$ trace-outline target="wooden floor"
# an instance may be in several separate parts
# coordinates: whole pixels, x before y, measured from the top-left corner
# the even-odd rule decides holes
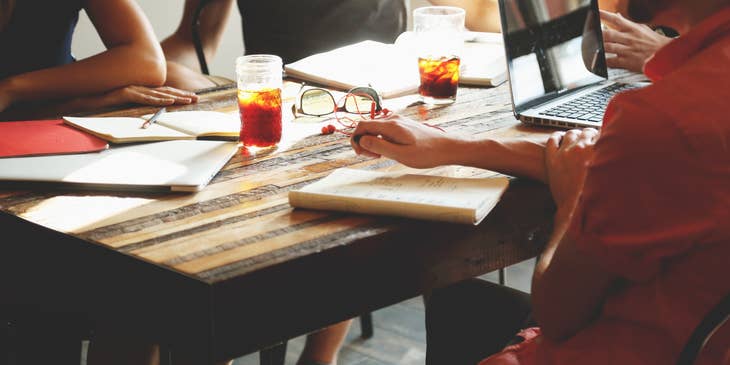
[[[340,355],[338,365],[421,365],[425,363],[426,337],[424,319],[424,307],[421,297],[416,297],[392,306],[384,308],[373,313],[374,331],[374,337],[367,340],[360,339],[360,329],[358,321],[354,321]],[[529,260],[508,268],[506,274],[506,285],[525,291],[529,291],[534,260]],[[288,342],[286,365],[294,365],[304,345],[304,337],[299,337]],[[258,354],[252,354],[235,360],[234,365],[259,365]],[[495,283],[497,279],[497,273],[491,273],[482,277]]]

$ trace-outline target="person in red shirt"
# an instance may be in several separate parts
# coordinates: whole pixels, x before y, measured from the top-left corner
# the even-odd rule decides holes
[[[617,95],[608,106],[601,132],[591,129],[557,132],[545,140],[475,139],[451,135],[398,115],[386,121],[359,122],[351,142],[357,154],[389,157],[415,168],[452,164],[468,165],[548,182],[557,206],[553,235],[541,255],[534,273],[531,298],[507,288],[471,281],[436,292],[427,304],[428,364],[474,364],[487,357],[481,364],[557,364],[673,364],[697,324],[730,290],[730,128],[727,105],[730,93],[730,1],[631,0],[623,2],[634,21],[667,24],[683,35],[663,47],[644,66],[645,75],[653,81],[650,86]],[[730,325],[718,330],[698,361],[702,364],[730,364]],[[520,332],[521,342],[502,349],[532,317],[538,326]]]

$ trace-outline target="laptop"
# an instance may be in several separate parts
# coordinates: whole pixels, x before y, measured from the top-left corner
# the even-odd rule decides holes
[[[510,90],[515,117],[525,123],[567,128],[581,127],[600,127],[606,106],[611,97],[621,91],[643,86],[647,83],[628,84],[609,81],[605,57],[597,0],[499,0],[500,11]]]
[[[97,153],[73,154],[32,157],[0,158],[0,187],[29,188],[46,188],[123,191],[186,192],[194,192],[202,190],[238,150],[238,144],[234,142],[191,140],[170,141],[114,146],[107,150]]]

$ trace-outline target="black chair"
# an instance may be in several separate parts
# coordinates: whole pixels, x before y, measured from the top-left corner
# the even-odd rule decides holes
[[[192,28],[192,37],[196,53],[200,66],[202,73],[206,75],[210,75],[209,70],[205,56],[199,29],[200,25],[199,19],[201,14],[203,10],[212,0],[200,0],[200,2],[194,13],[193,17]]]
[[[692,365],[696,360],[701,352],[717,330],[730,320],[730,293],[728,293],[703,319],[693,332],[684,347],[677,362],[677,365]]]

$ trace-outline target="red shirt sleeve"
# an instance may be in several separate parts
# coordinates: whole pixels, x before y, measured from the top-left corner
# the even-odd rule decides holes
[[[717,219],[727,214],[719,211],[710,192],[718,182],[707,176],[706,165],[698,161],[703,154],[697,153],[695,144],[689,143],[683,131],[673,118],[652,107],[651,98],[642,96],[642,90],[618,95],[609,105],[601,135],[596,144],[594,159],[589,163],[587,177],[571,225],[569,233],[581,250],[594,257],[609,271],[633,281],[647,281],[661,269],[663,262],[692,248],[694,244],[709,239],[718,225]]]

